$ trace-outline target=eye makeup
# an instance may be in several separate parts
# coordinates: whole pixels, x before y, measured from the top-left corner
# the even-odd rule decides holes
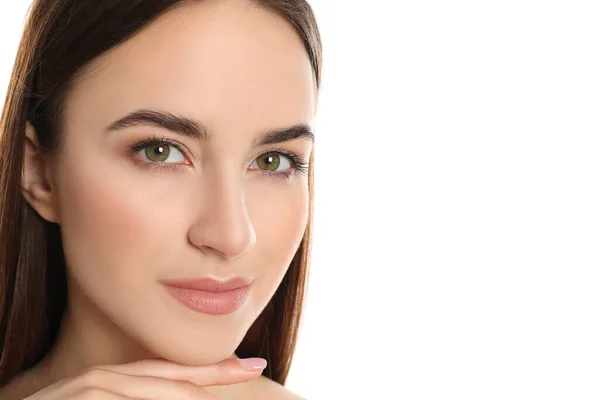
[[[136,162],[145,168],[156,170],[156,169],[169,171],[192,165],[190,158],[189,151],[180,143],[169,138],[163,137],[153,136],[137,142],[129,147],[129,154]],[[307,175],[308,172],[309,162],[303,160],[299,154],[282,148],[273,148],[263,152],[254,159],[251,166],[255,165],[259,168],[248,168],[251,170],[255,170],[267,177],[283,179],[290,179],[299,175]],[[153,160],[149,158],[147,149],[151,147],[157,147],[161,153],[155,155],[159,156],[167,154],[167,158],[173,153],[173,149],[182,154],[184,161],[176,162],[166,162],[166,160]],[[257,161],[266,156],[270,156],[270,165],[276,161],[277,167],[281,166],[281,159],[285,159],[289,165],[287,169],[280,171],[273,171],[266,169],[262,169]]]

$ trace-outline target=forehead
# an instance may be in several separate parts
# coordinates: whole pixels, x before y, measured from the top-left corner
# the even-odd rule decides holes
[[[138,34],[94,61],[77,78],[67,99],[67,121],[104,124],[136,109],[142,108],[161,109],[200,119],[210,128],[260,130],[272,126],[282,126],[300,122],[310,123],[313,117],[315,96],[314,80],[309,58],[300,38],[293,27],[281,17],[236,0],[212,0],[182,5],[162,16]]]

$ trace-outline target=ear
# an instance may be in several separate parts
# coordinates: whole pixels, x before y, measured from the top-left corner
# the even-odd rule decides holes
[[[26,129],[26,138],[24,152],[24,156],[23,171],[21,183],[22,193],[27,202],[34,208],[41,217],[50,222],[59,223],[56,190],[56,186],[51,180],[49,157],[41,153],[38,138],[35,129],[31,123],[27,120]]]

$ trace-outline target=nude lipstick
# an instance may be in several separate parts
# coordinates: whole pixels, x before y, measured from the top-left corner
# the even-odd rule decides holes
[[[252,281],[242,278],[235,278],[224,281],[208,278],[201,279],[175,280],[162,280],[161,282],[170,294],[183,305],[195,311],[207,314],[219,315],[232,313],[241,307],[245,301],[248,295]]]

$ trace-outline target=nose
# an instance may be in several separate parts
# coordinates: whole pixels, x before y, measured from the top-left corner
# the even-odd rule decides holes
[[[201,213],[191,227],[188,235],[191,243],[205,253],[215,253],[221,257],[228,258],[236,258],[250,251],[256,243],[256,234],[247,209],[243,185],[232,179],[214,179],[211,185],[207,185],[201,200],[203,204]]]

